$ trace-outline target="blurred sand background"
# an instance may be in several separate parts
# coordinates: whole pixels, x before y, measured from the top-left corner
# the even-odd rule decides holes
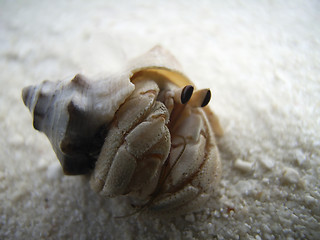
[[[18,1],[0,1],[0,201],[0,239],[272,239],[320,239],[320,180],[320,1],[312,1],[173,1],[48,1]],[[175,55],[182,65],[185,72],[199,87],[210,87],[213,92],[211,106],[220,118],[226,134],[218,140],[223,166],[223,176],[218,190],[201,211],[169,219],[133,216],[119,219],[114,217],[130,212],[125,199],[104,199],[90,190],[86,177],[63,176],[58,162],[46,137],[33,129],[31,116],[21,99],[21,89],[27,85],[39,83],[45,79],[56,80],[72,76],[79,72],[89,75],[106,74],[115,70],[128,59],[142,54],[157,44],[161,44]]]

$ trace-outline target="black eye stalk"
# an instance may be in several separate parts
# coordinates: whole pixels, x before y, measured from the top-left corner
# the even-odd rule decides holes
[[[194,91],[194,87],[190,85],[187,85],[183,88],[179,89],[175,91],[175,95],[174,97],[176,102],[183,104],[189,103],[188,104],[189,106],[194,107],[205,107],[210,101],[211,97],[211,93],[210,89],[202,89]]]
[[[201,106],[201,107],[205,107],[209,102],[211,98],[211,93],[210,89],[207,89],[207,93],[206,93],[202,103]]]
[[[190,99],[193,93],[194,88],[192,87],[194,86],[188,85],[184,87],[181,93],[181,103],[183,104],[187,103]]]

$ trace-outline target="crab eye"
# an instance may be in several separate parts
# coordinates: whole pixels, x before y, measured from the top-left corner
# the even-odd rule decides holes
[[[209,102],[211,98],[211,93],[210,89],[203,89],[199,90],[196,90],[193,94],[189,102],[188,103],[189,106],[196,107],[205,107]]]
[[[187,103],[190,99],[192,95],[194,89],[193,86],[189,85],[188,85],[184,87],[181,93],[181,103],[183,104]]]
[[[209,102],[211,98],[211,91],[208,89],[206,94],[201,105],[201,107],[205,107]]]
[[[174,98],[175,102],[182,104],[186,104],[190,99],[193,93],[194,88],[193,87],[192,85],[186,85],[185,87],[179,88],[175,90],[174,91]]]

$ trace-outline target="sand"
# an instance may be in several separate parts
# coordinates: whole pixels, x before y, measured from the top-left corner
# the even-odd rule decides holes
[[[319,179],[320,169],[320,5],[318,1],[163,1],[156,3],[152,1],[0,1],[0,135],[0,239],[320,239],[320,183]],[[223,176],[218,188],[202,210],[169,219],[146,216],[116,217],[130,212],[126,198],[106,199],[91,191],[86,177],[65,177],[46,137],[33,129],[31,116],[21,99],[21,89],[27,85],[39,83],[45,79],[56,80],[71,77],[77,73],[92,75],[106,74],[115,70],[128,59],[139,55],[159,43],[171,51],[181,63],[185,72],[198,86],[211,88],[214,96],[210,104],[220,119],[226,134],[218,140],[223,167]]]

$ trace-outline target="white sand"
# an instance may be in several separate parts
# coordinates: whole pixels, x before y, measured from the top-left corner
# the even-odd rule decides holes
[[[192,1],[162,1],[158,4],[145,1],[82,1],[0,1],[0,84],[0,155],[0,239],[232,239],[320,239],[320,180],[320,5],[319,1]],[[31,116],[21,99],[21,88],[27,85],[38,83],[47,78],[52,80],[64,78],[78,73],[95,74],[112,70],[129,58],[139,55],[159,43],[173,52],[182,64],[187,75],[200,87],[210,87],[214,94],[211,105],[219,116],[225,131],[225,136],[218,141],[223,163],[223,177],[218,191],[202,211],[168,220],[142,217],[113,218],[128,212],[127,204],[124,199],[103,199],[91,191],[85,177],[69,177],[63,176],[58,162],[46,137],[33,129]]]

